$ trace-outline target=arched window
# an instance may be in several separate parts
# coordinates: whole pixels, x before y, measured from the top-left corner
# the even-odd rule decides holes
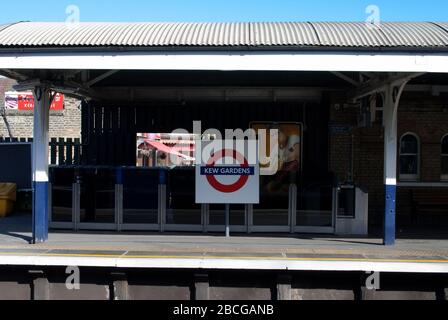
[[[420,171],[420,145],[418,136],[412,133],[406,133],[401,137],[400,142],[400,155],[399,153],[400,163],[399,172],[400,180],[405,181],[415,181],[419,179]]]
[[[441,145],[441,179],[447,181],[448,181],[448,134],[442,138]]]

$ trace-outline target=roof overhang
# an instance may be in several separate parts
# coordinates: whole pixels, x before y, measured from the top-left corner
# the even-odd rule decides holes
[[[448,73],[448,53],[421,54],[405,53],[328,52],[296,53],[274,51],[270,52],[176,52],[169,51],[163,52],[112,52],[81,53],[72,52],[52,53],[0,53],[0,69],[18,70],[22,69],[35,70],[205,70],[228,71],[329,71],[352,72],[393,72]]]

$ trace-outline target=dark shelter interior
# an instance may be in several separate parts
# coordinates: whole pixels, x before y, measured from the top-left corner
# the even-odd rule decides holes
[[[285,123],[299,123],[303,130],[303,143],[301,153],[301,170],[283,173],[283,177],[288,185],[292,184],[298,189],[291,193],[290,189],[274,193],[268,192],[266,187],[274,178],[267,176],[261,178],[261,203],[253,206],[253,225],[267,231],[291,231],[291,223],[307,227],[333,227],[333,192],[337,183],[333,174],[329,170],[328,148],[329,100],[320,90],[330,86],[332,90],[346,86],[342,79],[327,73],[259,72],[137,72],[127,71],[109,77],[98,84],[96,91],[104,95],[102,99],[87,101],[82,104],[82,166],[77,168],[52,167],[53,191],[58,193],[59,185],[71,186],[75,182],[80,182],[80,223],[91,223],[108,224],[114,223],[114,187],[119,178],[123,184],[123,223],[155,225],[160,224],[158,189],[160,184],[166,185],[166,225],[200,226],[205,222],[201,220],[202,206],[195,204],[194,167],[154,168],[136,168],[136,137],[139,132],[168,133],[180,128],[193,132],[193,121],[201,121],[202,132],[213,127],[224,135],[226,129],[249,129],[252,122]],[[70,202],[70,187],[57,196],[61,203],[53,205],[53,221],[71,222]],[[247,223],[246,205],[233,205],[230,223],[242,231]],[[224,224],[224,206],[210,204],[208,224],[218,226]],[[276,92],[299,85],[306,88],[301,96],[289,97]],[[292,196],[297,216],[292,219],[290,213]],[[232,88],[238,88],[240,95],[232,95]],[[128,89],[122,87],[123,82],[129,85]],[[132,215],[133,210],[141,213]]]

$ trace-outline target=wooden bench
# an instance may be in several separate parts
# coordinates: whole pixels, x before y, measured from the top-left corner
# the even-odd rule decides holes
[[[417,223],[424,219],[425,221],[432,220],[438,220],[442,217],[448,219],[448,188],[424,188],[420,189],[415,189],[411,191],[411,195],[413,210],[413,222]]]

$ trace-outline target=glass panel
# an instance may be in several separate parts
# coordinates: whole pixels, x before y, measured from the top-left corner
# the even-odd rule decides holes
[[[400,146],[402,155],[403,154],[418,154],[418,141],[416,137],[412,135],[407,135],[402,138]]]
[[[400,158],[400,174],[403,175],[417,175],[418,173],[418,157],[415,155],[401,155]]]
[[[190,167],[194,166],[195,145],[195,135],[191,134],[156,133],[137,133],[137,167]]]
[[[176,168],[169,171],[167,189],[167,224],[201,224],[201,205],[195,203],[195,171],[194,167],[190,168]]]
[[[80,218],[80,222],[97,223],[115,223],[115,170],[110,168],[81,168],[79,171],[79,178],[81,185]]]
[[[225,225],[225,205],[209,205],[209,225]],[[234,225],[245,226],[245,205],[231,205],[230,218],[230,225]]]
[[[297,213],[296,220],[297,226],[317,226],[322,227],[326,226],[331,227],[333,220],[332,206],[333,204],[333,177],[329,176],[330,177],[316,177],[304,178],[302,184],[303,187],[298,188],[297,201]]]
[[[297,174],[301,171],[302,127],[300,123],[289,123],[260,122],[251,124],[251,126],[257,132],[259,139],[266,138],[266,141],[259,140],[265,145],[266,157],[271,157],[271,161],[267,164],[261,165],[261,170],[275,169],[279,168],[275,175],[271,176],[260,176],[260,205],[253,205],[253,222],[255,226],[288,226],[289,218],[289,200],[290,188],[292,184],[296,184]],[[272,130],[277,130],[278,136],[278,140],[271,143]],[[264,157],[265,155],[261,154],[260,159]]]
[[[158,196],[159,174],[159,170],[143,168],[125,168],[123,171],[123,222],[127,223],[158,224]]]
[[[442,142],[442,154],[448,155],[448,136],[444,137],[444,138]]]
[[[72,192],[74,180],[74,168],[58,168],[54,167],[50,169],[50,179],[52,186],[52,222],[72,222],[72,207],[73,203],[72,198]]]
[[[441,168],[443,176],[444,175],[448,175],[448,156],[442,156],[442,168]]]
[[[258,225],[265,226],[269,225],[274,226],[288,226],[289,196],[289,185],[288,181],[295,178],[296,174],[295,172],[282,171],[273,176],[260,176],[260,204],[253,206],[253,224]]]

